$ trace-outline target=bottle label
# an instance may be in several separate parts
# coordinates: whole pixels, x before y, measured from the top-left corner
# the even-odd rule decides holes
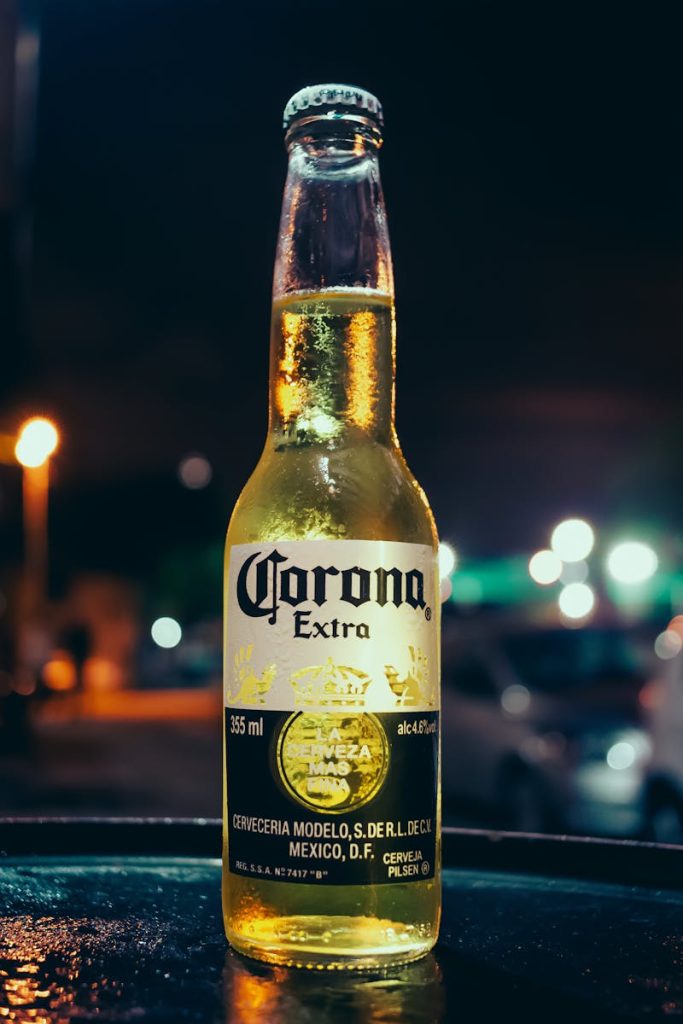
[[[228,574],[225,703],[228,850],[230,870],[237,874],[291,882],[341,884],[403,883],[433,878],[436,864],[439,727],[439,597],[435,554],[429,546],[383,541],[301,541],[236,545],[231,548]]]

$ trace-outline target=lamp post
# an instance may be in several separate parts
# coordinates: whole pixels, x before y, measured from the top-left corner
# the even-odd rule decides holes
[[[19,655],[22,665],[33,667],[33,663],[41,653],[43,633],[40,622],[47,595],[48,567],[48,518],[49,460],[59,445],[59,432],[51,421],[42,417],[34,417],[25,422],[18,433],[14,452],[17,462],[23,467],[23,518],[25,549],[25,563],[20,605]]]

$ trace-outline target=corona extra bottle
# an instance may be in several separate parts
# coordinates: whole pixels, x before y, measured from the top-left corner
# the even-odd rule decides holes
[[[440,910],[439,679],[439,609],[436,530],[426,498],[405,464],[394,429],[395,316],[391,255],[378,163],[383,121],[380,103],[365,90],[326,84],[301,90],[287,104],[284,121],[289,161],[275,265],[271,341],[269,429],[264,452],[235,507],[228,530],[225,567],[225,802],[223,900],[227,937],[237,951],[273,963],[315,968],[375,968],[417,959],[436,943]]]

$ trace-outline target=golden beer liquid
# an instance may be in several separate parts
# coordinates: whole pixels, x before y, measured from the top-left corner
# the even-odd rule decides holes
[[[393,431],[393,379],[394,313],[391,297],[366,290],[337,290],[293,295],[274,303],[271,346],[271,429],[263,455],[235,506],[226,538],[226,570],[232,545],[262,542],[318,540],[383,540],[437,546],[435,526],[426,498],[407,467]],[[440,911],[440,793],[436,822],[437,834],[436,873],[434,879],[375,885],[324,885],[264,880],[230,873],[224,856],[223,910],[227,937],[236,950],[272,963],[313,968],[365,969],[409,962],[425,954],[436,942]],[[227,816],[224,821],[224,855],[227,850]],[[295,765],[292,771],[292,795],[296,798]],[[231,813],[224,799],[224,815]]]

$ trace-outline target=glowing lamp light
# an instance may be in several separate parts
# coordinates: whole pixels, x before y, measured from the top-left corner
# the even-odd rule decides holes
[[[663,660],[669,660],[677,656],[683,648],[683,640],[679,632],[669,628],[657,636],[654,643],[654,650],[657,657]]]
[[[441,579],[445,579],[451,575],[455,569],[457,564],[457,555],[453,547],[446,542],[440,542],[438,552],[439,575]]]
[[[518,715],[523,714],[528,710],[531,700],[531,694],[527,687],[520,684],[512,684],[507,686],[501,695],[500,701],[504,711],[511,715]]]
[[[549,585],[557,581],[560,577],[562,570],[562,562],[558,555],[553,551],[549,550],[542,550],[535,553],[531,558],[529,562],[528,569],[530,577],[537,583],[541,585]]]
[[[656,680],[649,680],[641,690],[638,695],[638,701],[643,708],[648,711],[654,711],[661,707],[664,699],[664,694],[662,686],[660,682]]]
[[[44,417],[34,417],[26,422],[20,429],[15,448],[15,456],[18,462],[25,468],[37,468],[43,465],[57,449],[59,442],[59,433],[54,423]]]
[[[586,558],[593,549],[595,538],[593,529],[585,520],[575,518],[565,520],[558,524],[553,531],[551,538],[551,548],[563,562],[575,562]]]
[[[638,584],[646,581],[654,575],[658,567],[658,557],[655,551],[647,544],[636,541],[624,541],[612,548],[607,557],[607,570],[614,580],[623,584]]]
[[[566,618],[574,620],[582,619],[589,615],[595,606],[595,595],[591,587],[584,583],[570,583],[561,590],[558,600],[560,611]]]
[[[611,746],[606,755],[606,760],[609,767],[615,770],[623,770],[632,766],[636,759],[636,750],[631,742],[625,741],[618,741]]]
[[[76,668],[73,660],[67,652],[58,649],[43,667],[42,674],[43,681],[48,688],[57,692],[64,692],[74,689],[77,684],[77,677]]]
[[[667,629],[676,633],[683,639],[683,615],[675,615],[671,620],[668,625]]]
[[[180,642],[182,638],[182,629],[179,623],[174,619],[170,617],[161,617],[154,621],[151,628],[151,635],[154,642],[160,647],[166,649],[171,649],[177,646]]]
[[[178,476],[182,484],[189,489],[194,490],[199,490],[205,488],[210,482],[213,475],[213,471],[210,463],[204,456],[197,454],[192,454],[183,458],[178,467]]]
[[[121,675],[120,670],[114,662],[104,657],[92,656],[85,661],[83,668],[84,685],[86,689],[91,690],[104,691],[117,689],[121,683]]]

